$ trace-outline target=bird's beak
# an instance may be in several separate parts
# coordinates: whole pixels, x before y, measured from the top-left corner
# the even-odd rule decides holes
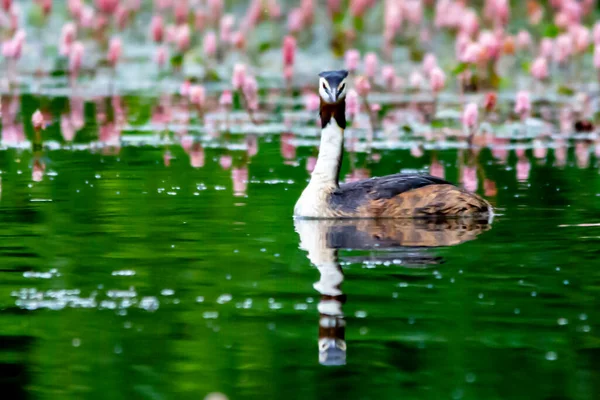
[[[332,88],[329,92],[331,96],[331,98],[329,99],[332,103],[336,103],[337,101],[337,94],[338,96],[337,90],[336,88]]]

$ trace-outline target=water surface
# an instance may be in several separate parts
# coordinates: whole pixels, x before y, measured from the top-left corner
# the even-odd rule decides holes
[[[509,149],[506,161],[494,158],[488,148],[479,153],[475,187],[500,209],[491,226],[311,226],[303,230],[306,240],[324,238],[311,249],[329,256],[314,260],[290,212],[308,177],[305,166],[314,149],[300,146],[290,158],[286,135],[266,135],[256,138],[257,154],[248,156],[245,136],[230,139],[244,145],[238,150],[205,146],[201,168],[192,168],[190,156],[180,147],[172,145],[167,167],[162,145],[126,145],[113,153],[102,150],[45,149],[42,154],[10,148],[0,152],[2,241],[2,282],[0,286],[2,388],[14,398],[105,398],[198,399],[210,392],[222,392],[232,399],[280,398],[415,399],[595,399],[600,391],[598,321],[600,215],[598,159],[592,154],[583,166],[571,147],[559,167],[552,149],[541,159]],[[438,159],[448,180],[459,181],[458,150],[449,149],[412,154],[407,150],[382,150],[375,159],[364,154],[346,158],[342,173],[381,175],[404,170],[426,170]],[[325,366],[318,339],[341,333],[318,328],[323,317],[342,327],[345,352],[331,355],[339,366]],[[46,164],[42,181],[31,180],[35,157]],[[528,162],[526,177],[517,163]]]

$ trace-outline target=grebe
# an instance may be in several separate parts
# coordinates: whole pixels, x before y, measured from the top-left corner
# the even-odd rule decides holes
[[[346,128],[345,105],[347,70],[325,71],[319,74],[320,115],[322,128],[319,155],[309,183],[301,195],[294,208],[294,217],[301,218],[394,218],[429,217],[472,216],[492,216],[492,208],[489,202],[477,195],[462,189],[442,179],[423,174],[396,174],[339,185],[339,174],[342,161],[344,128]]]

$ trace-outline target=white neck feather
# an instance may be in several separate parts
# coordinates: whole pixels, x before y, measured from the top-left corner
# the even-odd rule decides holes
[[[341,162],[343,147],[343,135],[344,131],[337,123],[334,117],[330,121],[322,130],[321,135],[321,139],[318,158],[310,180],[310,184],[320,186],[327,186],[331,185],[338,186],[338,181],[339,165]]]

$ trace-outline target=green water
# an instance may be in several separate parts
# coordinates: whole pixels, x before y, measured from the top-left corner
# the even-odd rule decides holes
[[[32,182],[32,152],[12,149],[0,151],[1,191],[0,386],[10,399],[202,399],[208,392],[222,392],[232,399],[595,399],[600,393],[599,297],[600,291],[600,183],[597,160],[592,154],[589,166],[578,167],[571,148],[565,167],[554,167],[553,151],[541,162],[526,153],[532,165],[528,179],[518,183],[515,174],[516,157],[512,151],[506,164],[498,163],[486,149],[479,156],[480,169],[497,185],[497,195],[489,199],[500,208],[491,226],[465,234],[470,228],[424,228],[428,232],[465,242],[451,247],[422,247],[406,233],[402,238],[413,247],[340,250],[337,256],[344,273],[340,299],[345,327],[346,365],[326,367],[319,362],[319,303],[328,300],[312,286],[323,278],[300,245],[290,212],[308,177],[304,164],[314,149],[299,147],[294,162],[283,162],[279,134],[259,138],[257,155],[249,158],[245,151],[205,148],[205,166],[192,169],[188,155],[179,147],[169,149],[174,157],[166,168],[161,146],[124,146],[116,156],[88,150],[44,150],[45,175],[41,182]],[[360,156],[357,162],[376,176],[408,169],[426,170],[431,161],[431,151],[416,159],[404,150],[382,151],[378,164]],[[248,168],[247,194],[234,196],[231,170],[219,166],[218,157],[231,154],[234,169]],[[437,152],[449,180],[458,181],[456,149]],[[307,238],[321,236],[327,228],[311,226]],[[351,163],[347,157],[342,173],[347,173]],[[233,136],[231,142],[244,142],[243,136]]]

